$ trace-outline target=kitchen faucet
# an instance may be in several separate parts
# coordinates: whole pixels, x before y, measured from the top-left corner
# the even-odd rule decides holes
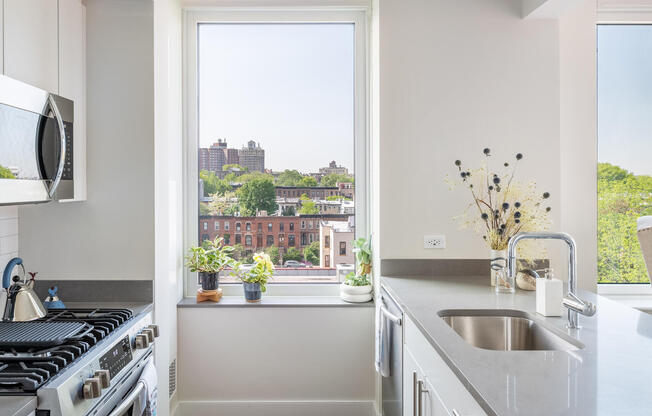
[[[578,318],[578,313],[588,316],[594,315],[596,311],[595,305],[590,302],[581,300],[576,294],[577,286],[577,271],[576,244],[573,238],[568,234],[564,233],[542,232],[520,232],[509,239],[508,246],[508,251],[507,274],[514,277],[516,273],[516,247],[519,241],[526,239],[546,239],[561,240],[567,243],[569,250],[568,295],[564,298],[562,303],[568,310],[568,323],[567,327],[573,329],[579,329]]]

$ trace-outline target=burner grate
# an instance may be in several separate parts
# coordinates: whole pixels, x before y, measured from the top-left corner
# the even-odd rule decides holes
[[[48,322],[30,321],[28,322],[0,322],[0,347],[30,346],[43,347],[61,344],[68,340],[72,339],[85,329],[90,330],[93,328],[83,322]]]

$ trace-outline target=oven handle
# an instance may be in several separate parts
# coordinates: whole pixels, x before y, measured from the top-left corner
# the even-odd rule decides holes
[[[49,94],[48,97],[48,101],[55,117],[60,134],[60,144],[61,148],[59,162],[56,174],[49,191],[50,198],[53,198],[56,191],[62,178],[65,165],[67,140],[63,120],[53,95]]]
[[[122,403],[115,408],[108,416],[122,416],[126,410],[128,410],[131,405],[137,400],[142,390],[147,387],[143,381],[138,381],[136,386],[122,402]]]

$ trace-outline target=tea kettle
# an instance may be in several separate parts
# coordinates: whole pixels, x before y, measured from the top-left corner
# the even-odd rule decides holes
[[[25,270],[22,259],[17,257],[10,260],[4,270],[2,282],[2,296],[0,296],[0,311],[3,311],[2,321],[29,321],[46,316],[46,310],[38,298],[33,290],[34,278],[27,280]],[[23,276],[22,283],[19,275],[11,275],[16,266],[21,266]]]

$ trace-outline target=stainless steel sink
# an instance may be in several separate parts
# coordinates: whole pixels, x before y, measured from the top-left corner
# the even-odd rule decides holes
[[[490,350],[509,351],[526,350],[558,350],[565,351],[582,349],[583,345],[577,341],[565,335],[555,333],[530,319],[525,312],[514,310],[443,310],[437,313],[460,337],[468,343],[478,348]]]

